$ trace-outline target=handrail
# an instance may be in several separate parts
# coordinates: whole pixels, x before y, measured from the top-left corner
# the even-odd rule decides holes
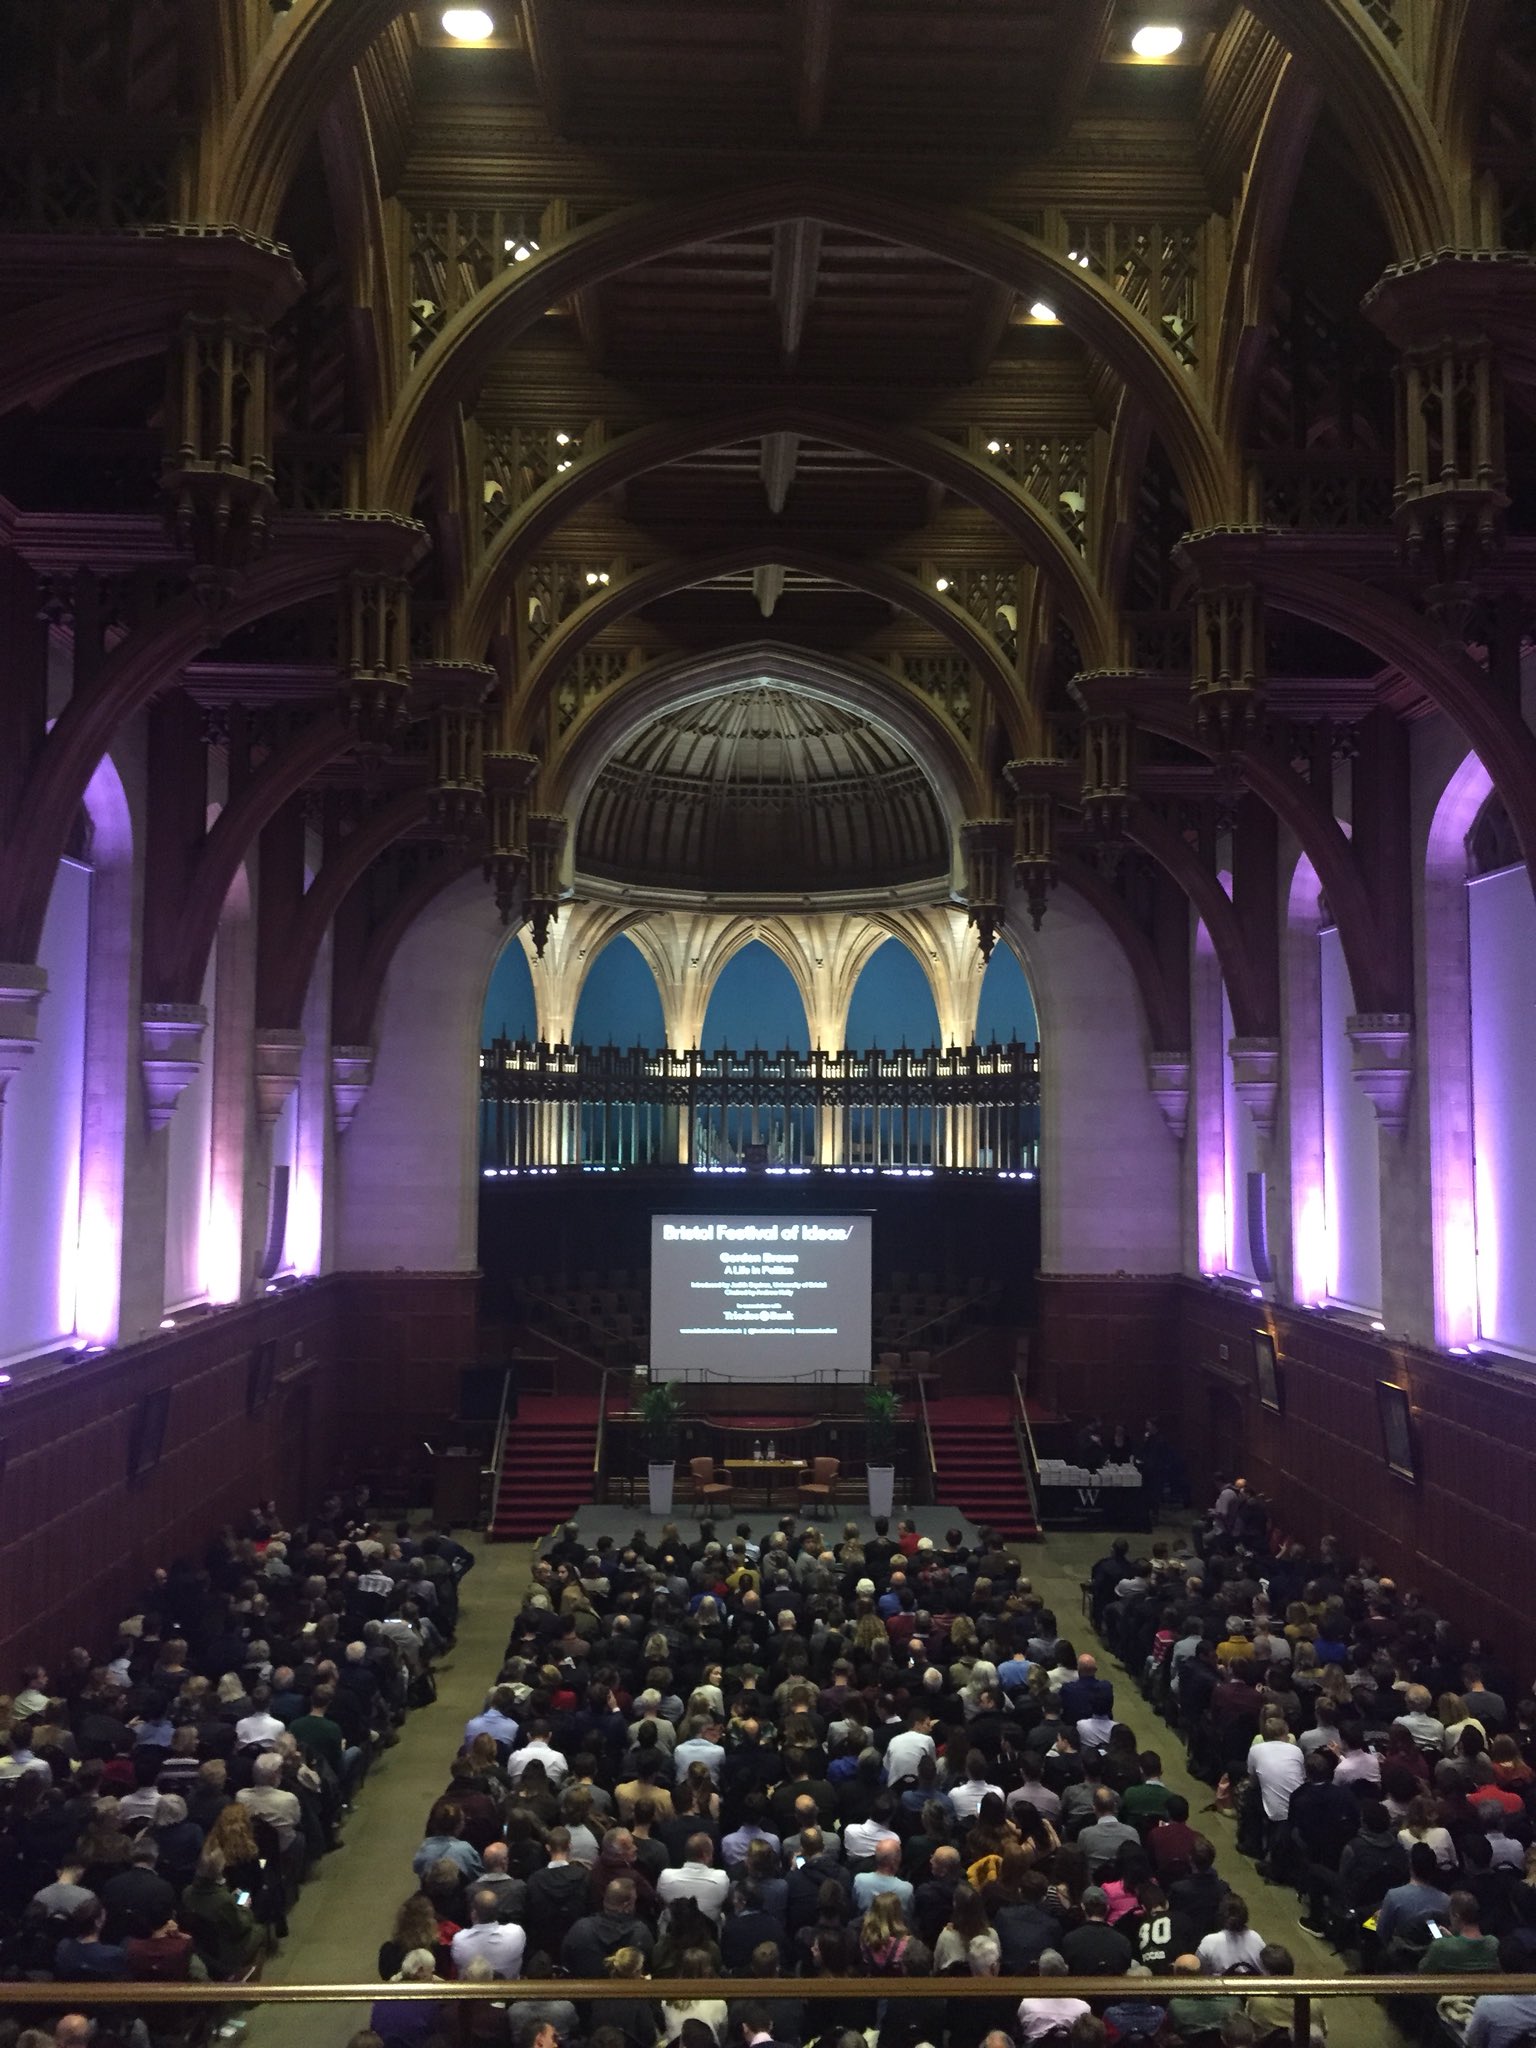
[[[936,1488],[936,1461],[923,1374],[918,1372],[913,1375],[917,1385],[922,1421],[922,1428],[928,1475],[929,1505],[935,1504],[934,1499]]]
[[[605,1477],[608,1383],[610,1368],[603,1366],[600,1370],[599,1411],[593,1461],[593,1500],[601,1504],[605,1496]]]
[[[508,1431],[508,1411],[512,1374],[509,1369],[503,1373],[503,1381],[491,1467],[492,1477],[491,1514],[494,1518],[499,1499]]]
[[[1027,1403],[1017,1375],[1013,1375],[1013,1383],[1019,1412],[1019,1416],[1028,1446],[1029,1459],[1032,1470],[1038,1470],[1038,1453],[1034,1440],[1027,1410]]]
[[[1017,1374],[1012,1378],[1019,1413],[1014,1420],[1015,1436],[1019,1446],[1032,1517],[1037,1530],[1042,1527],[1037,1487],[1038,1473],[1038,1456],[1028,1415],[1027,1402]]]
[[[1264,1977],[1258,1976],[1071,1977],[1001,1976],[903,1978],[902,1999],[935,2000],[997,1999],[999,1995],[1134,2001],[1237,1996],[1290,1997],[1299,2020],[1313,2000],[1417,1997],[1536,1996],[1536,1973],[1469,1975],[1465,1973]],[[562,2001],[598,2003],[633,1997],[636,1979],[568,1979],[564,1978],[437,1982],[364,1980],[323,1984],[182,1982],[110,1980],[6,1982],[4,2005],[85,2008],[109,2006],[274,2005],[356,2003],[367,2000],[512,2003],[550,1998],[552,1985]],[[890,1977],[868,1976],[809,1980],[777,1978],[725,1978],[735,1999],[783,1998],[786,1984],[804,1983],[818,2002],[886,1999],[892,1994]],[[671,1979],[644,1979],[658,1994]]]

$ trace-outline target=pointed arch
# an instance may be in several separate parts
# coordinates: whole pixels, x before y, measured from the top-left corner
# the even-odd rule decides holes
[[[932,1044],[941,1046],[944,1036],[937,995],[929,969],[909,936],[898,928],[885,928],[878,933],[877,942],[867,951],[850,991],[844,1040],[852,1051],[863,1051],[873,1048],[892,1050],[898,1042],[895,1030],[874,1033],[859,1028],[854,1021],[862,990],[866,1007],[870,997],[870,975],[884,973],[887,979],[897,981],[905,975],[905,969],[888,950],[894,946],[918,976],[926,1003],[924,1027],[909,1034],[904,1024],[899,1033],[900,1042],[921,1050]],[[891,965],[882,971],[878,963],[888,959]],[[927,1014],[931,1014],[931,1027],[926,1024]]]
[[[1032,235],[972,210],[928,207],[882,194],[851,191],[810,180],[625,208],[579,227],[516,269],[508,269],[457,314],[411,374],[385,436],[378,480],[384,504],[408,509],[429,460],[438,421],[472,394],[504,349],[573,293],[679,247],[801,219],[917,249],[1016,291],[1048,296],[1061,321],[1107,362],[1146,404],[1178,470],[1197,526],[1217,525],[1241,515],[1237,477],[1197,388],[1149,323],[1108,285]]]
[[[697,419],[663,422],[628,433],[581,457],[538,489],[502,528],[480,562],[464,602],[457,643],[468,650],[483,649],[493,636],[500,599],[537,547],[590,500],[649,471],[697,453],[778,432],[791,432],[887,460],[948,488],[997,520],[1031,561],[1047,572],[1089,667],[1110,665],[1114,657],[1112,620],[1079,555],[1049,511],[997,468],[981,462],[959,445],[924,430],[850,420],[790,402]]]
[[[535,733],[556,681],[576,655],[605,628],[643,606],[692,585],[754,568],[767,562],[839,581],[909,612],[934,628],[977,670],[1003,712],[1011,743],[1024,752],[1035,742],[1040,713],[1028,703],[996,644],[961,607],[920,582],[914,575],[883,562],[853,560],[799,547],[784,547],[766,539],[760,543],[647,565],[592,597],[552,632],[528,669],[517,708],[518,729],[525,738]]]
[[[713,695],[765,674],[789,688],[815,693],[884,727],[909,750],[928,776],[952,833],[966,817],[984,815],[986,795],[978,766],[949,727],[875,664],[770,641],[743,644],[713,656],[668,656],[647,665],[603,698],[575,725],[557,760],[544,769],[548,800],[578,822],[589,791],[604,762],[630,734],[673,705]]]
[[[1368,10],[1356,0],[1246,0],[1252,14],[1290,50],[1335,109],[1353,141],[1400,261],[1462,244],[1470,224],[1458,199],[1458,180],[1420,92]]]
[[[708,994],[701,1016],[701,1049],[710,1050],[709,1017],[718,997],[725,974],[753,944],[760,944],[779,964],[788,976],[799,1003],[803,1047],[809,1047],[813,995],[805,979],[803,963],[798,961],[771,919],[743,919],[733,921],[721,933],[701,970],[707,977]]]
[[[667,1022],[659,984],[646,950],[635,943],[633,930],[621,922],[608,932],[581,965],[578,988],[571,1006],[573,1043],[611,1043],[621,1045],[639,1044],[653,1052],[663,1050],[667,1042]],[[633,957],[632,978],[636,969],[644,978],[644,994],[636,992],[634,1000],[642,1006],[654,1005],[652,1016],[627,1015],[623,1031],[605,1026],[599,1033],[582,1029],[583,1006],[599,1001],[603,997],[602,980],[613,977],[621,961],[627,964],[625,950]]]

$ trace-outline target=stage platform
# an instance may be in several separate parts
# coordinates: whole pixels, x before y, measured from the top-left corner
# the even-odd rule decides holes
[[[689,1543],[696,1539],[700,1524],[689,1503],[682,1503],[671,1517],[659,1517],[613,1504],[588,1502],[577,1509],[574,1518],[583,1537],[591,1540],[606,1534],[622,1545],[640,1528],[654,1538],[670,1520]],[[898,1512],[891,1517],[892,1530],[907,1511],[921,1535],[930,1535],[939,1546],[948,1530],[958,1528],[966,1545],[976,1544],[980,1531],[957,1506],[937,1505]],[[778,1528],[781,1516],[792,1511],[782,1506],[766,1511],[760,1504],[722,1513],[714,1518],[719,1540],[728,1541],[743,1524],[758,1541]],[[867,1510],[840,1505],[834,1514],[813,1521],[830,1542],[841,1542],[845,1523],[856,1523],[863,1539],[874,1534],[874,1519]],[[797,1531],[813,1525],[812,1518],[794,1516]]]

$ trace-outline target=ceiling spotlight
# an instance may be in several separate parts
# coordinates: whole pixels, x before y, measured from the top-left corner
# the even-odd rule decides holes
[[[1057,324],[1058,318],[1055,309],[1045,301],[1037,300],[1030,307],[1030,318],[1042,324]]]
[[[948,577],[940,576],[935,579],[935,589],[940,593],[946,592],[950,586]]]
[[[1002,444],[997,439],[991,439],[986,445],[986,452],[994,456],[1000,453]]]
[[[1090,254],[1071,249],[1068,253],[1068,260],[1077,266],[1085,269],[1091,267],[1091,259]]]
[[[600,572],[597,580],[601,586],[609,586],[611,579],[610,572]]]
[[[1132,37],[1131,46],[1136,55],[1150,59],[1160,59],[1173,55],[1182,45],[1184,38],[1182,29],[1169,24],[1147,24],[1138,29]]]
[[[557,473],[563,472],[572,466],[570,459],[566,459],[557,463]]]
[[[176,1327],[174,1318],[166,1317],[161,1320],[159,1327],[163,1330],[170,1330]]]
[[[585,581],[588,586],[596,586],[599,580],[598,572],[590,570],[585,573]]]
[[[1378,1333],[1383,1333],[1386,1327],[1384,1321],[1377,1319],[1371,1319],[1369,1326],[1372,1331]]]
[[[1263,1299],[1263,1291],[1261,1287],[1257,1285],[1252,1285],[1249,1290],[1251,1297],[1258,1299]]]
[[[441,18],[443,30],[454,41],[465,43],[476,43],[485,41],[494,31],[494,22],[490,14],[480,7],[452,7],[445,10]]]
[[[564,430],[556,431],[555,438],[556,445],[563,447],[569,444],[570,437]]]

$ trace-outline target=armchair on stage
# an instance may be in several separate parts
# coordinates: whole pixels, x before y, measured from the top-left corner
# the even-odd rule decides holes
[[[718,1472],[712,1456],[693,1456],[688,1463],[693,1485],[696,1513],[702,1513],[705,1507],[732,1507],[734,1503],[734,1486],[729,1474]]]
[[[831,1507],[835,1501],[840,1462],[838,1458],[818,1456],[814,1459],[810,1470],[802,1472],[797,1483],[797,1497],[800,1507],[808,1512]]]

